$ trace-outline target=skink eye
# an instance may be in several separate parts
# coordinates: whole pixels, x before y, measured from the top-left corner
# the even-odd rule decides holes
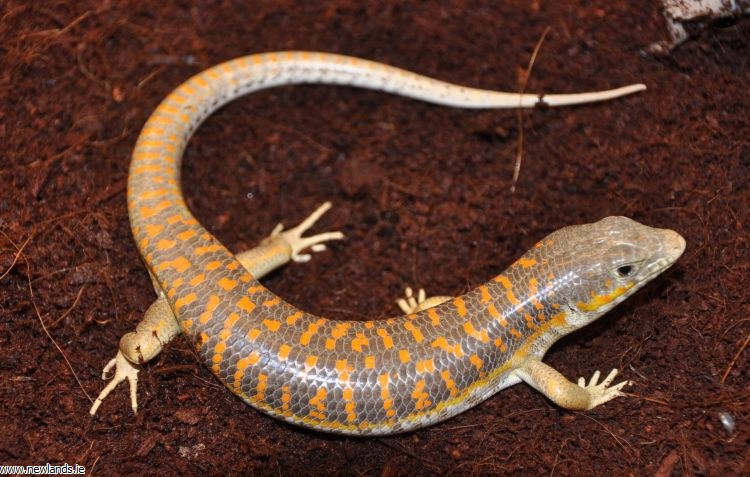
[[[634,273],[635,269],[636,268],[631,265],[625,265],[618,267],[616,270],[617,275],[621,278],[626,278],[630,276]]]

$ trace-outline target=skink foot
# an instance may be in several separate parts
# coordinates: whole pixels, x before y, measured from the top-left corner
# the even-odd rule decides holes
[[[134,413],[137,413],[137,384],[138,380],[137,375],[139,371],[138,367],[126,359],[122,352],[118,351],[117,356],[108,363],[104,368],[102,374],[102,380],[108,379],[107,374],[111,371],[114,366],[115,372],[110,381],[95,400],[89,412],[90,415],[94,416],[103,401],[119,383],[128,380],[130,388],[130,392],[131,406]]]
[[[285,231],[281,222],[276,226],[269,237],[270,240],[281,235],[292,249],[291,259],[296,262],[307,262],[312,258],[309,253],[301,254],[302,251],[309,248],[313,252],[320,252],[326,250],[326,246],[323,242],[334,240],[339,240],[344,238],[343,233],[339,231],[329,232],[319,234],[308,237],[301,236],[327,211],[332,207],[331,202],[325,202],[296,227]]]
[[[623,381],[611,387],[608,387],[614,380],[618,373],[618,369],[613,369],[601,383],[598,383],[600,373],[597,369],[587,385],[583,377],[579,378],[578,382],[578,386],[585,389],[590,394],[588,410],[607,402],[615,398],[626,395],[620,390],[626,386],[632,385],[632,381]]]
[[[451,299],[451,297],[443,296],[435,296],[427,297],[424,289],[420,287],[416,296],[415,296],[411,287],[407,286],[404,293],[404,297],[396,300],[396,302],[399,307],[404,313],[409,314],[416,313],[431,308]]]

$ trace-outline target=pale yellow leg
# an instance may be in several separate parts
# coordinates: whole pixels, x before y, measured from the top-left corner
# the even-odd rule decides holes
[[[588,410],[613,399],[625,395],[620,391],[624,386],[631,385],[632,381],[624,381],[608,388],[619,372],[614,368],[602,382],[598,383],[600,372],[596,371],[587,385],[584,378],[579,378],[577,385],[565,378],[562,374],[535,357],[529,357],[512,373],[541,393],[562,408],[573,410]]]
[[[326,232],[308,237],[301,236],[320,219],[320,217],[332,207],[331,202],[325,202],[297,226],[291,229],[285,231],[281,222],[276,226],[268,238],[260,243],[264,246],[267,242],[282,239],[291,249],[291,260],[295,262],[302,263],[309,261],[311,258],[311,254],[301,252],[308,249],[313,252],[321,252],[326,250],[325,242],[333,240],[339,240],[345,238],[341,231]]]
[[[130,391],[131,407],[134,413],[137,413],[137,385],[138,379],[137,375],[139,371],[138,367],[125,358],[121,351],[118,351],[116,357],[109,361],[102,371],[102,380],[107,380],[110,371],[115,367],[115,374],[108,383],[95,400],[89,412],[93,417],[103,401],[117,385],[125,380],[129,382]]]
[[[105,367],[102,374],[102,379],[107,380],[109,372],[114,368],[114,374],[109,382],[96,399],[89,412],[93,416],[102,402],[118,384],[126,380],[130,383],[131,408],[137,413],[137,397],[136,393],[139,369],[138,365],[147,362],[160,353],[164,345],[170,341],[180,332],[180,328],[166,299],[160,296],[146,311],[143,319],[137,326],[135,331],[127,333],[121,338],[117,355]]]
[[[137,386],[139,365],[149,361],[159,354],[165,345],[181,332],[179,325],[161,289],[152,277],[158,297],[147,310],[135,331],[124,334],[120,341],[118,353],[114,359],[110,360],[103,370],[102,379],[107,380],[109,372],[115,369],[110,381],[95,400],[89,412],[93,416],[103,401],[119,383],[128,380],[130,387],[131,408],[137,413]],[[344,238],[343,234],[337,231],[323,233],[308,237],[301,236],[332,206],[328,201],[319,207],[298,226],[285,231],[280,223],[259,246],[236,256],[246,270],[257,279],[286,264],[290,261],[305,262],[310,260],[311,254],[301,253],[306,249],[316,253],[326,249],[324,242]]]

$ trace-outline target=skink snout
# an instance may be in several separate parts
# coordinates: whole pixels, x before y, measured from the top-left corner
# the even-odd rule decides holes
[[[686,245],[685,239],[678,233],[672,230],[666,229],[662,229],[662,244],[665,255],[666,255],[671,263],[677,260],[684,252]]]

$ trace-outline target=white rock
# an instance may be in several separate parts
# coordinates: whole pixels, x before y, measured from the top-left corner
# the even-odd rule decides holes
[[[718,19],[735,16],[745,13],[750,13],[750,0],[660,0],[670,36],[670,40],[654,43],[648,48],[651,53],[667,53],[688,39],[689,35],[685,25],[689,23],[696,24],[698,28],[703,28],[711,22]]]

